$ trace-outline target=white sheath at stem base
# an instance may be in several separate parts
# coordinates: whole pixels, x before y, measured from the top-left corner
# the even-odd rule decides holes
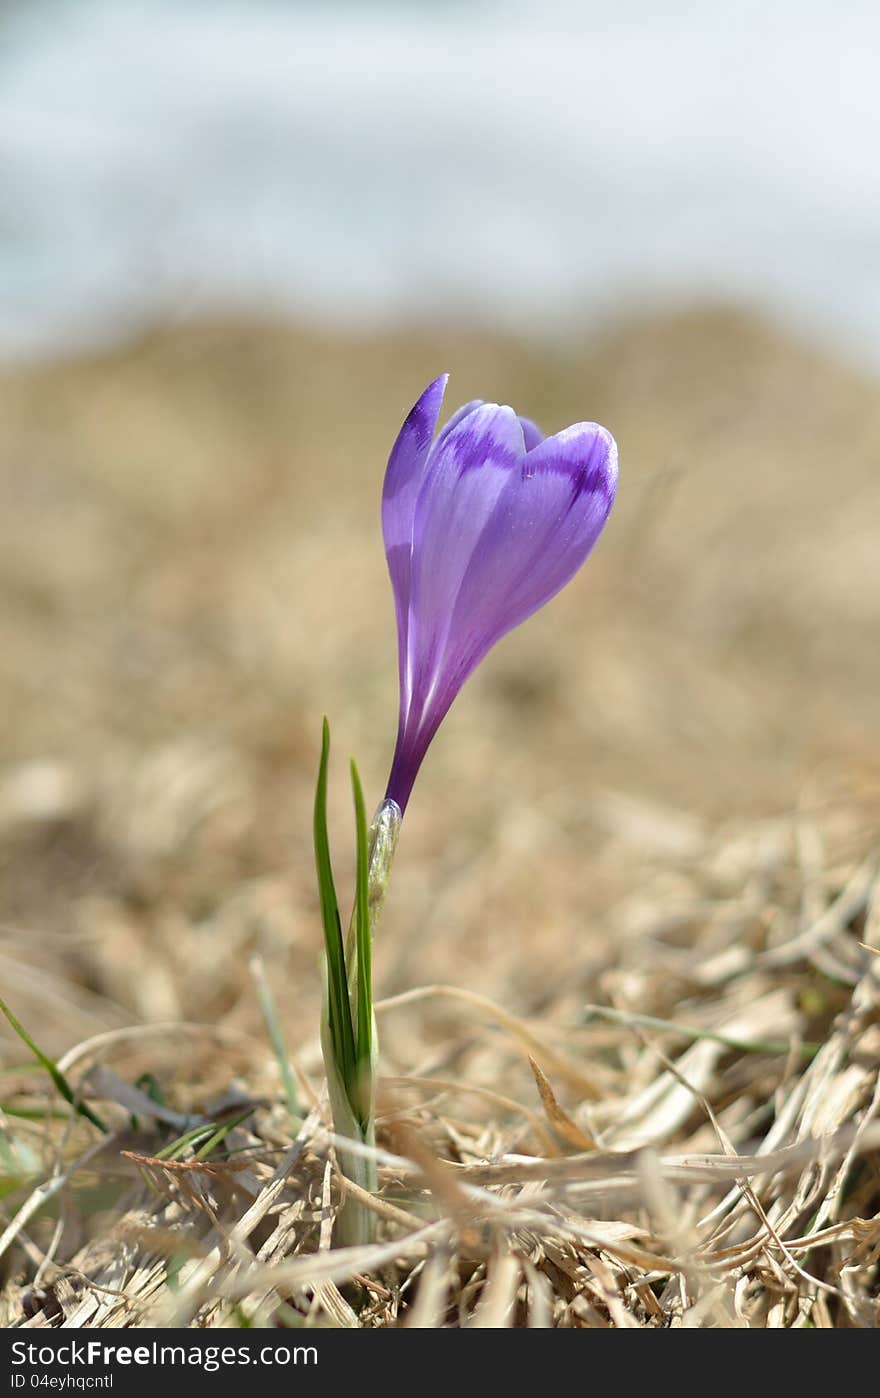
[[[351,1102],[335,1060],[327,1006],[325,976],[325,1000],[321,1023],[321,1040],[335,1134],[371,1148],[375,1145],[374,1113],[377,1066],[377,1036],[375,1016],[372,1023],[372,1055],[367,1080],[358,1084],[359,1103]],[[396,802],[385,800],[380,804],[369,830],[368,894],[370,935],[374,936],[385,900],[402,817]],[[342,1201],[337,1220],[335,1240],[340,1246],[352,1246],[371,1241],[375,1231],[375,1214],[351,1197]],[[336,1145],[336,1153],[340,1171],[345,1177],[369,1192],[374,1192],[377,1186],[375,1159]],[[353,915],[346,943],[346,970],[353,1023],[357,1023],[357,948]]]

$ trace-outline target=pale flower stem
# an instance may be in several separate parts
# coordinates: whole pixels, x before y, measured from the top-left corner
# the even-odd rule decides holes
[[[368,896],[371,936],[375,937],[376,928],[386,899],[391,869],[399,835],[402,819],[400,809],[394,801],[384,800],[377,810],[368,832],[369,848]],[[357,958],[356,953],[356,920],[354,910],[350,919],[345,951],[347,971],[353,1011],[356,1011]]]
[[[331,1107],[337,1134],[351,1138],[370,1146],[375,1144],[374,1109],[378,1055],[376,1022],[373,1016],[372,1042],[373,1048],[368,1081],[361,1084],[362,1101],[370,1103],[366,1130],[362,1129],[356,1112],[348,1098],[332,1055],[326,1008],[322,1021],[322,1041]],[[401,812],[395,801],[385,800],[380,804],[369,830],[368,902],[371,937],[374,937],[387,894],[390,873],[401,825]],[[372,1241],[375,1230],[375,1214],[351,1196],[342,1203],[337,1219],[336,1238],[341,1247]],[[337,1147],[338,1165],[345,1177],[369,1192],[375,1192],[377,1186],[376,1161]],[[345,949],[347,975],[353,1022],[357,1021],[357,949],[355,916],[353,912],[349,926]]]

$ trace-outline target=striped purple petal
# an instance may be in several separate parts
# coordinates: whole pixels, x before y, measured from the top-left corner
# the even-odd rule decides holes
[[[617,479],[617,450],[611,434],[596,424],[583,422],[545,439],[532,421],[518,417],[511,408],[476,402],[458,411],[430,446],[425,444],[425,425],[436,422],[442,390],[440,379],[427,390],[411,414],[388,465],[395,478],[383,497],[383,525],[398,619],[400,674],[399,736],[386,795],[404,809],[428,745],[464,681],[497,640],[549,600],[579,570],[599,536],[613,504]]]
[[[406,643],[413,527],[415,508],[449,375],[442,375],[429,385],[412,408],[401,428],[388,461],[382,493],[382,522],[385,550],[397,612],[400,666],[402,677]]]

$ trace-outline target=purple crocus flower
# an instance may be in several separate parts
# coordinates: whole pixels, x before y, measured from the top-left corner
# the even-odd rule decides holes
[[[554,596],[580,568],[599,537],[613,504],[617,481],[617,447],[609,431],[593,423],[578,423],[546,439],[532,421],[517,416],[511,407],[474,401],[459,409],[433,439],[448,376],[442,376],[427,387],[406,418],[388,461],[382,504],[384,541],[397,611],[400,699],[398,736],[386,796],[404,810],[426,750],[464,681],[496,642]]]

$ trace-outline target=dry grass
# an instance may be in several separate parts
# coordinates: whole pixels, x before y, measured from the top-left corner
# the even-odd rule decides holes
[[[601,346],[542,352],[477,339],[427,336],[366,347],[288,332],[226,327],[178,331],[92,362],[19,371],[0,381],[4,485],[14,506],[0,522],[2,714],[7,759],[0,777],[0,968],[4,999],[111,1129],[106,1136],[71,1112],[10,1031],[0,1083],[3,1321],[6,1325],[242,1325],[874,1326],[878,1323],[880,983],[875,698],[880,656],[865,642],[880,572],[874,539],[880,413],[872,384],[721,314],[630,328]],[[307,829],[322,709],[378,796],[394,728],[394,637],[374,515],[388,431],[423,381],[451,363],[457,402],[479,392],[511,400],[551,426],[585,414],[610,422],[621,442],[625,486],[612,528],[585,577],[486,663],[436,742],[408,814],[376,960],[383,1073],[377,1244],[346,1253],[331,1245],[338,1191],[317,1044],[319,930]],[[294,1118],[260,1007],[268,985],[291,1053],[298,1113]],[[158,1157],[199,1122],[233,1123],[205,1159]],[[353,845],[340,761],[333,833],[344,887]]]
[[[59,1065],[113,1124],[105,1138],[83,1123],[5,1120],[5,1132],[32,1161],[32,1190],[24,1191],[0,1246],[17,1254],[6,1296],[6,1323],[122,1326],[261,1323],[341,1325],[876,1325],[880,1244],[880,1081],[880,905],[874,862],[853,857],[866,837],[851,808],[727,830],[703,841],[699,860],[667,861],[627,915],[596,976],[610,1003],[589,1007],[570,993],[532,1018],[518,1018],[481,996],[449,986],[420,987],[379,1007],[389,1046],[380,1112],[379,1242],[356,1250],[332,1247],[332,1219],[339,1197],[316,1044],[305,1044],[295,1061],[304,1118],[293,1123],[264,1043],[193,1025],[142,1026],[106,1033],[71,1050]],[[200,1054],[241,1083],[213,1102],[190,1103],[191,1118],[157,1106],[131,1082],[185,1060],[174,1076],[191,1090],[206,1078]],[[217,1158],[162,1160],[156,1154],[193,1122],[242,1115],[252,1113],[225,1137]],[[36,1108],[45,1095],[31,1073],[9,1071],[6,1104]]]

